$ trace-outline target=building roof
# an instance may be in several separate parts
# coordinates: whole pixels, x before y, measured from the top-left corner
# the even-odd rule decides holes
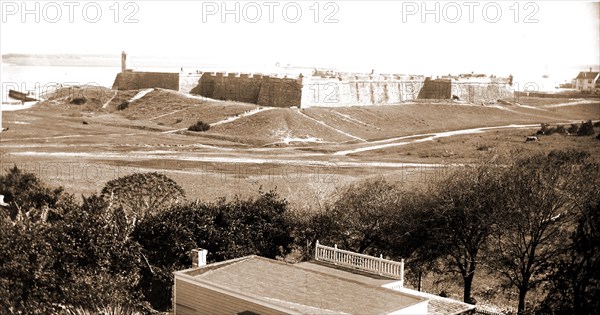
[[[461,314],[470,310],[474,310],[476,306],[462,302],[428,293],[414,290],[406,288],[399,288],[398,291],[422,297],[429,299],[428,310],[428,314],[435,315],[450,315]]]
[[[585,72],[580,72],[576,78],[577,79],[595,79],[598,77],[599,73],[600,72],[595,72],[587,71]]]
[[[428,299],[416,295],[384,288],[379,285],[369,284],[351,278],[301,267],[283,262],[255,256],[248,256],[237,260],[219,264],[212,264],[202,267],[178,272],[174,274],[191,276],[193,280],[254,298],[270,304],[303,313],[336,314],[350,314],[354,313],[379,314],[395,312],[420,303],[426,303]]]
[[[241,258],[176,272],[175,275],[184,275],[187,279],[229,291],[282,308],[301,313],[336,314],[378,314],[395,312],[417,304],[427,302],[428,314],[453,315],[472,310],[476,306],[447,298],[396,286],[398,280],[320,262],[307,262],[292,264],[256,256],[247,256]]]
[[[312,262],[304,262],[297,264],[300,267],[318,271],[330,274],[371,285],[379,286],[390,285],[396,282],[397,280],[358,271],[359,270],[335,266],[326,263]],[[459,314],[474,309],[476,305],[473,305],[447,298],[442,297],[428,293],[413,290],[406,288],[401,288],[395,287],[395,290],[415,296],[422,297],[429,300],[428,307],[428,314],[450,315]]]

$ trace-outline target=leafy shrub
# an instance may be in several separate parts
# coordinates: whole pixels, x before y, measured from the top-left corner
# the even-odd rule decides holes
[[[189,127],[188,128],[189,131],[201,132],[206,131],[210,129],[210,125],[201,121],[199,121]]]
[[[542,123],[541,126],[540,131],[539,129],[536,133],[539,135],[543,135],[547,134],[548,130],[549,124],[545,123]]]
[[[598,121],[594,123],[593,126],[596,127],[600,127],[600,121]]]
[[[577,133],[578,136],[587,136],[594,135],[594,130],[593,125],[591,120],[586,121],[588,122],[583,122],[580,127]]]
[[[577,134],[579,130],[579,126],[576,124],[571,124],[571,128],[570,126],[567,130],[570,134]]]
[[[73,98],[70,102],[71,104],[80,105],[81,105],[87,102],[87,99],[84,97],[75,97],[77,98]]]
[[[567,134],[567,131],[565,127],[563,126],[565,125],[557,125],[556,130],[555,128],[556,132],[557,133],[562,134],[564,134],[562,135]]]
[[[117,110],[119,110],[119,111],[127,109],[129,105],[129,102],[128,101],[124,101],[117,106]]]

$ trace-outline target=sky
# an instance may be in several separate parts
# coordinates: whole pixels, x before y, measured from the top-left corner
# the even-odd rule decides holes
[[[251,65],[276,64],[312,67],[329,67],[352,71],[377,71],[383,73],[453,74],[475,72],[503,76],[520,72],[539,75],[545,72],[564,73],[600,64],[600,3],[571,1],[496,2],[455,1],[451,2],[423,1],[189,1],[49,1],[3,1],[1,9],[0,40],[0,53],[75,54],[119,54],[124,50],[131,56],[152,56],[174,59],[193,59],[208,63]]]

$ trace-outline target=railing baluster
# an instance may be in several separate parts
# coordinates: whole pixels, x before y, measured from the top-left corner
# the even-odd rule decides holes
[[[315,252],[315,259],[326,261],[345,266],[347,266],[388,276],[397,277],[403,280],[403,274],[404,270],[403,266],[403,262],[397,262],[384,259],[382,255],[378,257],[374,257],[366,255],[338,249],[336,244],[334,247],[330,247],[319,244],[317,240]]]

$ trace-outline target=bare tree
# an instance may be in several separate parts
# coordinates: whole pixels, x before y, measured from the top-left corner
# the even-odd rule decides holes
[[[572,225],[576,211],[572,196],[573,186],[578,183],[577,171],[586,156],[571,152],[552,153],[547,156],[539,155],[519,160],[510,165],[500,182],[498,203],[505,208],[497,218],[494,233],[494,254],[495,266],[508,282],[518,289],[518,313],[523,314],[526,310],[526,294],[545,280],[548,269],[553,261],[567,248],[563,245],[568,239],[568,230]]]
[[[380,178],[380,179],[366,181],[345,187],[335,200],[333,204],[326,206],[324,210],[313,218],[313,226],[315,226],[317,237],[326,242],[341,244],[347,249],[360,253],[369,252],[376,254],[381,253],[384,240],[390,226],[394,221],[394,212],[400,208],[400,203],[403,193],[398,187]],[[375,249],[379,252],[374,253]]]
[[[418,251],[428,250],[435,251],[450,270],[461,275],[464,287],[463,294],[464,301],[468,303],[474,303],[471,294],[472,285],[476,269],[480,262],[480,253],[486,249],[488,238],[491,233],[494,215],[500,211],[496,203],[497,185],[502,169],[490,163],[473,166],[469,166],[460,169],[443,181],[436,184],[430,196],[426,196],[432,201],[422,211],[429,213],[422,216],[432,237]]]

